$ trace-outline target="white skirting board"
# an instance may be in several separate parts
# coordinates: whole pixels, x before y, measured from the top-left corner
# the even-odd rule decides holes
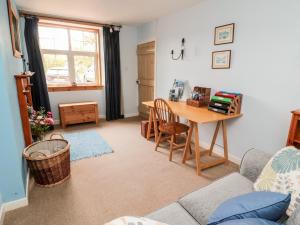
[[[213,151],[216,154],[222,156],[224,155],[224,148],[221,146],[217,144],[215,144]],[[240,158],[233,155],[229,153],[228,156],[229,160],[234,163],[238,165],[240,165],[241,160]],[[209,144],[205,142],[200,142],[200,146],[206,149],[209,149],[210,148],[210,144]]]
[[[5,214],[6,212],[20,208],[28,205],[29,187],[29,181],[30,177],[29,174],[30,174],[28,169],[27,174],[26,192],[26,196],[25,197],[14,201],[3,203],[0,209],[0,225],[3,225]]]
[[[139,116],[139,113],[138,112],[134,113],[124,114],[124,117],[127,118]],[[56,120],[58,119],[54,120],[54,124],[57,125],[61,124],[60,123],[60,120]],[[106,117],[106,115],[99,115],[100,120],[101,119],[105,119]]]
[[[139,116],[139,114],[137,111],[136,113],[124,114],[124,117],[127,118]]]
[[[139,112],[134,112],[136,113],[132,113],[124,114],[124,118],[127,118],[139,116]],[[100,120],[101,119],[105,119],[106,117],[106,115],[99,115]]]
[[[134,113],[124,114],[124,118],[127,118],[139,116],[139,113],[138,112]],[[106,115],[99,115],[100,120],[101,119],[105,119],[106,117]]]

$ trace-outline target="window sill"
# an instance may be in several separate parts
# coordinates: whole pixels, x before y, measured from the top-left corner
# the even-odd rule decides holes
[[[100,85],[83,86],[79,86],[79,85],[77,86],[48,86],[48,92],[54,92],[71,91],[76,91],[93,90],[99,90],[103,89],[104,86]]]

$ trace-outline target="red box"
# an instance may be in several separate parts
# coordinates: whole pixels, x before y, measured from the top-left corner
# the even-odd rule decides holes
[[[147,138],[147,134],[148,130],[149,122],[148,120],[144,120],[142,121],[141,122],[141,135],[145,138]],[[151,127],[150,137],[154,136],[154,125],[152,122],[152,129]]]

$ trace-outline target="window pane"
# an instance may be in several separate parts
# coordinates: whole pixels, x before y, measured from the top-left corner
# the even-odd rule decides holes
[[[40,47],[41,49],[45,49],[64,50],[69,50],[68,33],[67,29],[62,28],[48,27],[39,26],[39,31]]]
[[[95,57],[85,56],[76,56],[74,57],[75,71],[75,75],[76,83],[81,84],[91,84],[96,83],[95,64]]]
[[[77,30],[70,30],[71,38],[71,42],[72,50],[75,51],[79,51],[96,52],[96,33],[94,32],[85,31]]]
[[[50,84],[71,84],[70,80],[68,66],[68,60],[67,55],[51,54],[43,54],[43,60],[46,77],[47,83]]]

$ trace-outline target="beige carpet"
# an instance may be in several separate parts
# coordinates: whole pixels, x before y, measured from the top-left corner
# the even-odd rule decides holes
[[[71,167],[72,173],[71,179],[61,185],[51,188],[42,188],[32,185],[29,195],[29,206],[6,213],[4,225],[100,225],[114,218],[125,215],[132,215],[143,216],[174,201],[181,196],[208,184],[218,178],[237,170],[237,166],[231,163],[227,166],[222,165],[204,171],[201,177],[196,176],[193,164],[185,165],[180,164],[182,151],[177,151],[174,155],[174,162],[168,162],[168,151],[162,148],[158,152],[154,152],[154,143],[146,140],[140,134],[139,118],[134,118],[111,122],[100,121],[99,127],[92,124],[73,126],[67,130],[81,130],[94,129],[113,147],[114,153],[95,158],[85,159],[72,163]]]

